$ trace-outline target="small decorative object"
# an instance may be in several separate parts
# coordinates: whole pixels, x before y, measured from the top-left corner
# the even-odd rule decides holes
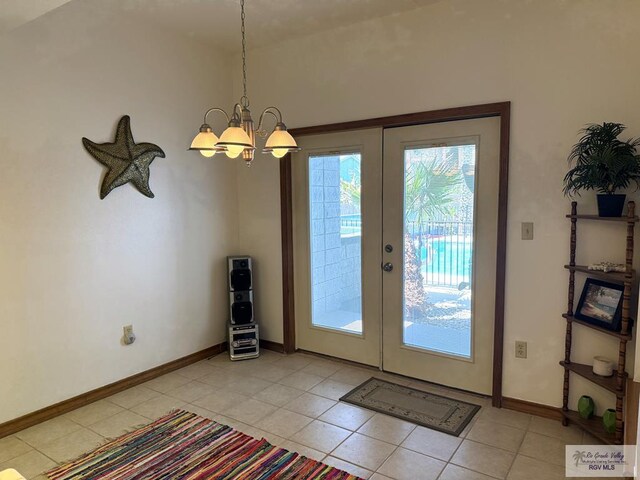
[[[601,356],[595,356],[593,360],[593,373],[600,376],[607,377],[611,377],[613,374],[613,361],[605,357]]]
[[[100,192],[100,198],[104,199],[113,189],[130,182],[144,195],[150,198],[155,198],[149,187],[150,165],[156,156],[164,158],[165,154],[159,146],[149,143],[136,144],[133,139],[130,124],[130,117],[126,114],[119,121],[114,142],[110,143],[97,144],[83,137],[82,141],[85,148],[97,161],[106,166],[108,170],[103,180]]]
[[[595,405],[593,399],[589,396],[583,395],[578,402],[578,412],[581,418],[588,419],[592,417],[594,413],[595,409]]]
[[[624,286],[590,278],[588,278],[585,283],[580,299],[577,306],[575,317],[586,322],[614,331],[619,331],[621,326],[621,306]]]
[[[604,413],[602,418],[603,420],[604,429],[607,433],[611,434],[615,433],[616,427],[616,411],[613,409],[607,409]]]
[[[610,262],[602,262],[588,265],[589,270],[597,271],[601,271],[606,273],[613,272],[619,272],[623,273],[626,272],[626,266],[623,264],[618,264]]]
[[[630,139],[626,141],[622,141],[617,138],[626,128],[623,124],[606,122],[601,125],[592,123],[582,130],[584,134],[571,150],[568,160],[570,167],[575,161],[575,167],[568,172],[564,179],[564,192],[568,197],[578,193],[582,190],[597,190],[598,207],[599,215],[603,217],[618,217],[622,215],[625,199],[625,194],[615,194],[617,190],[625,189],[632,185],[640,187],[640,157],[636,152],[636,148],[640,143],[640,139]]]

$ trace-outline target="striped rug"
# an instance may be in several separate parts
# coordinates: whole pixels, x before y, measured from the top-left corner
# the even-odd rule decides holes
[[[177,410],[148,425],[118,438],[69,463],[60,466],[48,472],[47,476],[52,480],[92,479],[119,480],[143,480],[178,479],[183,480],[228,479],[250,480],[293,479],[358,480],[355,476],[322,463],[271,445],[264,439],[258,440],[224,425],[182,410]]]

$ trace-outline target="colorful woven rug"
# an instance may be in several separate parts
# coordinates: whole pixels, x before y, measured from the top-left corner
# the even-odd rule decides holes
[[[284,479],[359,480],[354,476],[322,463],[271,445],[264,439],[258,440],[228,427],[186,411],[177,410],[148,425],[118,438],[71,462],[49,471],[46,475],[53,480],[92,479],[119,480],[143,480],[178,479],[183,480],[226,479],[251,480]]]

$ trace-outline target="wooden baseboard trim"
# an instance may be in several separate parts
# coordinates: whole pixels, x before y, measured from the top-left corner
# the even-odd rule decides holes
[[[284,345],[281,343],[273,342],[268,340],[260,339],[260,348],[263,349],[270,350],[279,353],[285,353]]]
[[[228,349],[225,342],[172,361],[99,388],[52,405],[7,422],[0,424],[0,439],[22,430],[94,402],[105,398],[165,374],[218,354]]]
[[[521,412],[561,421],[563,419],[560,408],[526,401],[507,397],[502,397],[502,407],[505,408]]]

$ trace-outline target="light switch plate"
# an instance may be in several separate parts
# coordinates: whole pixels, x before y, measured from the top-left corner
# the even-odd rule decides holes
[[[533,240],[533,233],[534,226],[533,222],[522,222],[521,226],[522,230],[522,240]]]

